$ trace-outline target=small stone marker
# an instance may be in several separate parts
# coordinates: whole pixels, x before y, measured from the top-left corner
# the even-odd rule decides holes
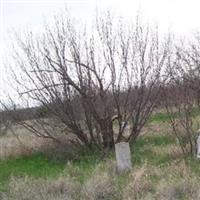
[[[125,142],[121,142],[116,144],[115,145],[115,149],[117,164],[117,171],[118,173],[122,173],[122,172],[130,170],[132,168],[131,159],[131,155],[130,150],[129,143]]]
[[[200,130],[198,130],[197,134],[198,132],[197,145],[197,158],[200,158]]]
[[[128,123],[127,123],[124,129],[124,131],[123,135],[128,137],[130,133],[130,127]],[[122,122],[122,128],[125,124],[125,122]]]
[[[128,122],[125,127],[124,131],[129,131],[130,128]],[[126,122],[122,122],[122,128],[124,126]]]

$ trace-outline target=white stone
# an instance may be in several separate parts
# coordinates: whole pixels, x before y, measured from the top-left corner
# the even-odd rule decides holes
[[[124,131],[123,135],[126,137],[127,135],[127,138],[130,134],[130,127],[128,123],[127,123],[124,129]],[[125,124],[125,122],[122,122],[122,128]]]
[[[198,130],[198,134],[197,143],[197,158],[200,158],[200,130]]]
[[[129,143],[125,142],[121,142],[116,144],[115,145],[115,149],[117,165],[117,170],[119,173],[130,170],[132,167],[131,159],[131,155],[130,150]]]

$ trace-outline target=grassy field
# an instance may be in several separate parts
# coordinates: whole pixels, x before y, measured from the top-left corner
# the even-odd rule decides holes
[[[133,168],[130,172],[120,175],[116,175],[115,164],[115,157],[113,152],[104,160],[100,160],[100,154],[97,150],[89,151],[86,148],[77,150],[69,149],[65,151],[58,146],[50,145],[51,148],[46,148],[46,143],[35,138],[25,138],[30,142],[25,144],[32,150],[23,150],[24,147],[17,148],[17,140],[13,139],[10,135],[0,138],[1,143],[10,142],[13,144],[0,149],[4,152],[10,152],[10,154],[1,153],[2,157],[0,161],[0,199],[5,200],[40,200],[79,200],[135,200],[139,199],[148,200],[154,199],[159,200],[171,200],[175,199],[186,200],[196,200],[200,199],[200,162],[194,158],[183,158],[174,138],[170,133],[168,122],[168,116],[164,113],[159,113],[152,116],[149,123],[144,130],[144,134],[139,138],[135,144],[131,144],[131,148]],[[15,150],[21,148],[16,155]],[[16,148],[12,149],[13,145]]]

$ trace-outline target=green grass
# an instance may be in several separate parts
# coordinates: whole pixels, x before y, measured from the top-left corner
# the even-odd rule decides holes
[[[19,158],[13,159],[4,160],[0,161],[0,190],[4,189],[4,187],[11,176],[23,176],[27,175],[36,178],[54,178],[59,175],[63,173],[70,176],[76,177],[78,181],[82,183],[88,178],[98,163],[101,162],[100,156],[100,152],[94,149],[92,151],[84,148],[80,154],[72,159],[64,162],[59,160],[57,161],[53,158],[47,157],[41,153],[37,153],[32,155],[27,156],[23,156]]]
[[[195,158],[196,157],[190,157],[186,158],[186,163],[189,165],[191,169],[196,175],[200,176],[200,160]]]
[[[116,182],[119,190],[123,190],[124,186],[127,185],[127,184],[129,180],[128,181],[129,177],[129,173],[127,172],[124,173],[124,174],[120,176],[116,176]]]
[[[152,114],[152,115],[149,120],[149,123],[153,122],[156,123],[166,122],[170,120],[170,116],[166,113],[162,112],[162,113],[157,112],[159,113]],[[196,117],[200,115],[200,108],[196,107],[194,107],[191,112],[192,117]],[[181,115],[177,112],[175,114],[174,112],[174,117],[177,118]]]
[[[64,170],[64,165],[62,164],[56,164],[46,159],[43,155],[38,153],[30,156],[26,156],[19,158],[15,159],[11,159],[4,161],[0,161],[0,189],[5,187],[4,186],[11,176],[19,176],[28,175],[37,178],[41,177],[45,178],[49,178],[54,177],[60,173]]]
[[[27,176],[35,178],[51,179],[56,179],[60,176],[67,176],[72,177],[82,185],[84,185],[87,181],[92,176],[95,171],[97,166],[102,168],[98,171],[108,170],[108,160],[114,160],[115,156],[114,151],[110,153],[106,161],[102,160],[101,152],[95,148],[90,149],[86,148],[75,151],[65,159],[61,159],[64,157],[60,154],[55,155],[50,152],[47,154],[37,153],[27,156],[23,156],[15,159],[11,158],[7,160],[0,160],[0,193],[7,190],[10,177],[20,177]],[[155,154],[153,148],[157,147],[156,149],[170,148],[167,145],[176,144],[174,137],[162,133],[154,135],[152,134],[142,136],[137,139],[135,143],[130,144],[133,168],[139,169],[146,164],[161,172],[158,174],[150,174],[149,179],[152,183],[158,184],[166,175],[170,174],[170,170],[166,167],[172,165],[174,160],[168,153]],[[200,161],[194,158],[189,157],[184,160],[191,169],[192,173],[197,174],[194,176],[200,176]],[[130,182],[129,172],[119,176],[115,176],[114,184],[116,184],[119,191],[123,190],[125,185]],[[149,121],[154,123],[162,126],[162,122],[166,122],[171,118],[165,113],[157,113],[152,115]],[[200,109],[193,109],[192,114],[195,117],[200,115]],[[182,157],[177,159],[181,161]]]
[[[8,183],[11,176],[23,176],[27,175],[31,177],[38,178],[45,178],[43,179],[55,178],[60,175],[64,174],[74,178],[82,184],[89,178],[95,169],[97,165],[102,164],[103,167],[103,161],[101,160],[101,156],[100,152],[96,149],[90,150],[84,147],[79,154],[72,159],[68,160],[64,162],[56,161],[40,153],[35,154],[28,156],[24,156],[20,158],[13,159],[9,159],[4,161],[0,161],[0,191],[5,189],[7,183]],[[174,138],[168,135],[160,134],[162,135],[151,135],[139,137],[134,144],[130,144],[132,155],[133,166],[141,166],[146,163],[151,165],[158,166],[165,166],[172,161],[168,154],[155,155],[152,150],[152,147],[163,147],[175,143]],[[194,172],[200,175],[200,162],[193,158],[188,158],[187,161],[188,164]],[[127,175],[117,177],[117,183],[119,187],[126,183],[127,179]],[[115,159],[114,152],[111,152],[108,159]]]
[[[151,123],[152,122],[156,122],[156,123],[169,121],[170,118],[168,114],[166,113],[158,113],[154,114],[150,117],[149,122]]]
[[[92,150],[85,148],[84,148],[79,156],[69,162],[71,163],[65,166],[67,167],[65,168],[68,175],[78,178],[76,179],[82,183],[88,178],[95,168],[95,166],[101,162],[102,162],[100,153],[97,149],[93,148],[93,150]]]
[[[0,164],[0,180],[6,180],[10,174],[17,175],[25,174],[30,175],[36,177],[47,177],[50,175],[54,176],[55,175],[64,169],[64,165],[60,164],[56,164],[48,160],[41,154],[34,154],[36,155],[27,156],[16,159],[13,159],[5,161],[1,161]]]
[[[154,135],[142,137],[138,138],[137,142],[134,144],[139,147],[146,145],[150,145],[148,144],[158,146],[171,144],[174,143],[174,138],[170,136],[161,134],[162,135]]]
[[[166,145],[174,143],[174,139],[172,137],[164,135],[159,135],[161,136],[149,136],[138,138],[137,142],[131,145],[132,157],[133,163],[136,164],[140,165],[146,162],[150,164],[157,165],[161,165],[166,163],[170,161],[170,159],[168,155],[158,156],[157,155],[155,156],[151,149],[153,145],[154,146],[166,146]]]
[[[76,177],[78,181],[82,183],[87,179],[95,168],[96,165],[102,162],[99,150],[93,150],[83,149],[81,154],[68,162],[56,162],[55,160],[48,158],[44,155],[40,153],[34,154],[30,156],[24,156],[20,158],[15,159],[11,159],[4,161],[0,161],[0,183],[4,183],[9,179],[11,175],[15,176],[19,176],[28,175],[37,178],[44,178],[55,177],[65,171],[66,174]],[[145,161],[154,164],[161,164],[169,161],[168,157],[157,157],[152,153],[151,148],[152,145],[160,146],[161,145],[165,145],[169,144],[173,142],[172,138],[162,135],[164,136],[159,136],[143,137],[139,138],[135,144],[131,145],[131,148],[133,159],[134,164],[141,164]],[[112,151],[109,156],[110,158],[114,158],[114,154]]]

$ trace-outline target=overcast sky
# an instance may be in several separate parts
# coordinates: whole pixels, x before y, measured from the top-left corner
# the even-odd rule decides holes
[[[157,23],[161,30],[166,31],[171,30],[177,34],[181,35],[185,35],[200,27],[200,1],[196,0],[0,0],[0,73],[0,91],[4,82],[3,77],[5,77],[3,64],[2,63],[6,55],[8,47],[9,36],[9,31],[13,28],[17,31],[22,30],[28,27],[39,31],[45,18],[49,18],[58,13],[66,6],[72,16],[87,22],[87,20],[93,18],[96,10],[106,10],[110,9],[115,15],[119,15],[130,19],[135,17],[139,10],[144,20]]]

